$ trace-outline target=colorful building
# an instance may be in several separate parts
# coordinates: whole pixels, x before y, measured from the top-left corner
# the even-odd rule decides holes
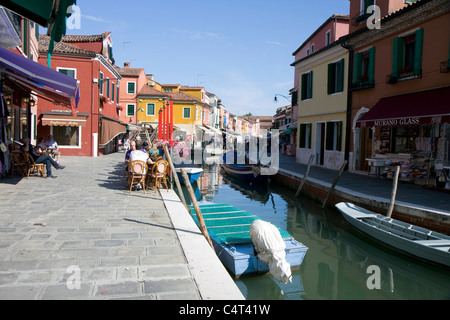
[[[99,35],[68,35],[63,37],[61,41],[55,44],[51,60],[51,68],[77,80],[79,84],[81,98],[76,109],[71,110],[66,107],[62,107],[45,100],[39,101],[37,118],[38,122],[37,131],[39,136],[45,137],[51,133],[59,145],[63,155],[78,156],[88,156],[95,157],[102,154],[116,151],[118,134],[126,132],[126,124],[119,120],[119,91],[121,77],[114,66],[114,60],[112,52],[113,44],[110,31]],[[50,38],[45,35],[40,35],[39,42],[39,50],[40,54],[39,63],[47,66],[47,56]]]
[[[123,68],[115,68],[122,78],[119,90],[120,101],[119,112],[119,120],[128,124],[128,129],[130,130],[135,129],[138,123],[137,113],[138,115],[138,101],[137,96],[144,85],[145,85],[152,80],[148,79],[143,68],[131,68],[130,63],[125,61]]]
[[[172,98],[173,104],[174,139],[187,140],[196,142],[201,140],[203,128],[202,123],[203,107],[203,103],[192,96],[181,91],[181,85],[175,84],[169,84],[165,85],[152,81],[151,85],[147,84],[143,86],[141,90],[138,94],[138,123],[142,124],[146,123],[150,125],[154,128],[157,128],[159,119],[159,112],[164,106],[166,101]]]
[[[296,122],[297,136],[292,138],[286,149],[288,154],[295,154],[297,162],[308,163],[311,155],[315,157],[314,163],[332,169],[339,169],[345,159],[345,142],[347,119],[348,65],[349,65],[348,52],[337,39],[348,33],[349,19],[348,15],[334,15],[324,23],[293,53],[296,61],[292,64],[295,68],[294,88],[293,92],[296,97],[292,100],[297,102],[297,109],[294,105],[291,112],[291,122]],[[295,152],[291,151],[294,144],[296,147]]]
[[[369,29],[360,17],[360,27],[344,38],[345,44],[349,49],[354,61],[352,66],[351,127],[351,170],[368,170],[368,159],[375,157],[385,159],[389,162],[403,161],[403,178],[410,180],[415,177],[409,175],[412,165],[426,165],[430,170],[422,175],[429,178],[428,174],[449,161],[450,117],[450,61],[450,2],[446,0],[421,0],[409,5],[396,1],[380,0],[376,2],[386,14],[386,7],[393,11],[381,20],[380,29]],[[359,1],[351,1],[351,16],[356,16],[360,12]]]

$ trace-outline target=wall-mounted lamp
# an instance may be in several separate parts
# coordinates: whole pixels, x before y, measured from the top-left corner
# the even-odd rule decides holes
[[[29,102],[31,107],[34,107],[36,103],[37,102],[33,99],[29,99],[31,100]]]
[[[11,98],[7,98],[6,100],[6,104],[9,105],[11,105],[11,101],[12,102]]]
[[[23,103],[27,103],[31,100],[27,97],[23,97],[22,100]]]
[[[280,96],[284,98],[290,102],[291,102],[291,99],[286,96],[279,94],[275,94],[274,99],[274,103],[277,103],[278,101],[277,96]]]

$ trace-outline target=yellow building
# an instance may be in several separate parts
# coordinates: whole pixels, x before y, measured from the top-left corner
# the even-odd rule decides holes
[[[315,163],[331,169],[339,169],[344,161],[345,153],[346,120],[348,80],[348,51],[338,43],[324,50],[319,51],[295,63],[296,70],[299,74],[298,114],[297,119],[297,140],[296,161],[302,163],[308,163],[310,156],[315,155]]]
[[[138,95],[138,121],[139,125],[150,124],[155,130],[158,126],[159,112],[162,109],[172,96],[173,102],[174,138],[175,140],[177,137],[181,140],[196,140],[201,134],[202,116],[202,103],[193,97],[180,91],[180,85],[162,85],[152,80],[147,83],[141,90]]]

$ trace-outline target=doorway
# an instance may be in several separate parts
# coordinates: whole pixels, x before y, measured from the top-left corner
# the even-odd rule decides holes
[[[316,164],[324,165],[324,158],[325,138],[325,124],[326,123],[322,122],[320,123],[316,123],[316,131],[315,144],[316,160]]]
[[[365,128],[361,128],[360,135],[361,133],[360,146],[361,154],[359,166],[360,170],[367,171],[368,169],[368,162],[365,160],[372,157],[372,130],[371,128],[363,127]]]

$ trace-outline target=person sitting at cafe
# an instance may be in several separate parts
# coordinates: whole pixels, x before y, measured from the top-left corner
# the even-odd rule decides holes
[[[125,161],[126,163],[130,162],[130,156],[131,152],[136,150],[136,142],[135,140],[131,140],[129,143],[130,147],[128,151],[126,153],[125,157]]]
[[[28,152],[31,156],[37,165],[42,163],[46,165],[47,178],[56,178],[56,176],[54,176],[53,177],[51,169],[53,165],[56,169],[63,169],[66,167],[60,165],[55,161],[47,154],[43,154],[43,152],[40,152],[40,155],[37,154],[35,148],[30,142],[29,138],[22,139],[24,144],[21,151]],[[39,147],[36,149],[40,149]]]
[[[143,161],[147,163],[147,165],[153,165],[154,163],[150,158],[148,153],[144,150],[146,149],[139,148],[139,150],[136,146],[136,150],[131,151],[130,154],[129,161],[131,162],[137,160]]]
[[[59,147],[57,142],[54,140],[52,135],[48,135],[47,139],[45,142],[46,147],[51,149],[54,156],[56,156],[56,160],[59,164],[61,152],[59,151]]]
[[[47,148],[47,145],[46,147],[44,139],[43,137],[39,137],[37,141],[37,143],[36,147],[38,147],[42,149],[44,152]]]

